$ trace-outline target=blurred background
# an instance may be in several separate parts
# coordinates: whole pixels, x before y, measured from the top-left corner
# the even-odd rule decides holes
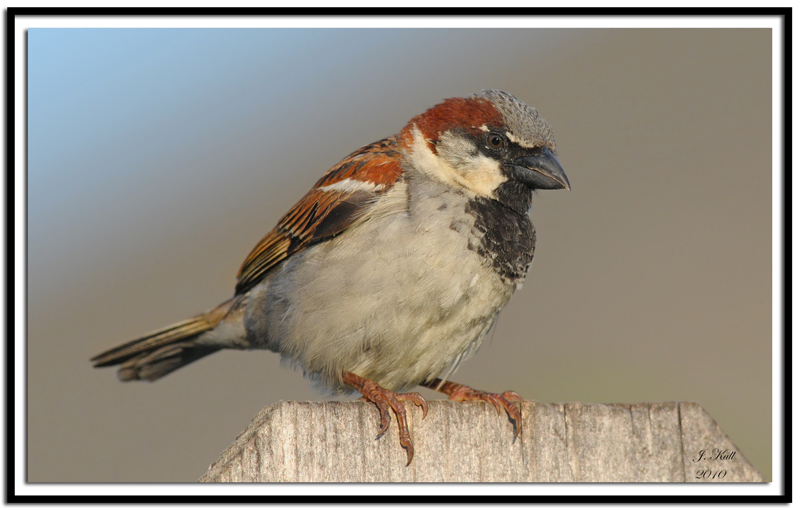
[[[399,131],[410,118],[445,98],[468,95],[487,87],[506,90],[538,109],[554,128],[560,159],[574,190],[538,193],[531,215],[537,228],[536,257],[525,285],[502,313],[494,335],[452,379],[492,392],[514,389],[528,399],[547,402],[630,403],[648,401],[696,401],[703,405],[749,460],[771,480],[771,32],[767,29],[32,29],[28,32],[28,197],[27,478],[29,482],[188,482],[196,480],[262,408],[279,400],[322,400],[298,372],[280,367],[278,355],[268,352],[220,352],[154,383],[119,383],[113,369],[93,370],[88,358],[107,348],[208,309],[232,295],[237,268],[253,246],[329,167],[357,148]]]

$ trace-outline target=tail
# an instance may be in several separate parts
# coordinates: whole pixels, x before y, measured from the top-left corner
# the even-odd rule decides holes
[[[234,307],[235,302],[234,298],[205,313],[154,332],[101,353],[91,359],[95,368],[119,365],[118,376],[121,381],[142,380],[154,381],[186,365],[226,347],[226,344],[199,341],[201,336],[215,328]]]

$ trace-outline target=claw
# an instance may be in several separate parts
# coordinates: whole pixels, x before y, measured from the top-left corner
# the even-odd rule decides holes
[[[450,400],[457,401],[482,401],[492,404],[500,415],[503,409],[507,412],[514,425],[514,439],[518,437],[521,431],[522,421],[521,413],[518,407],[511,402],[519,401],[523,401],[522,397],[514,391],[506,391],[501,394],[491,393],[473,389],[467,386],[450,382],[445,382],[437,378],[430,382],[421,384],[422,385],[437,391],[447,394]]]
[[[380,401],[375,403],[379,410],[380,414],[380,427],[378,435],[376,436],[376,440],[383,436],[388,429],[390,424],[391,419],[388,406],[385,402]]]
[[[495,395],[488,393],[486,393],[481,395],[481,394],[477,395],[478,399],[491,403],[495,408],[499,416],[502,412],[502,405],[500,399]],[[466,400],[463,399],[459,401]]]
[[[388,430],[391,418],[389,412],[389,408],[394,412],[398,422],[400,444],[407,452],[407,466],[411,463],[414,453],[413,442],[407,425],[407,412],[403,402],[409,401],[423,409],[423,420],[427,414],[428,408],[427,403],[423,397],[418,393],[397,394],[380,386],[374,382],[348,372],[343,375],[343,382],[353,387],[363,395],[361,399],[375,404],[379,409],[381,426],[377,440]]]
[[[402,401],[409,401],[421,408],[423,413],[423,419],[427,416],[428,412],[428,405],[426,400],[417,392],[412,392],[414,393],[397,394],[398,399]]]
[[[508,400],[519,401],[523,401],[522,397],[518,394],[511,390],[509,390],[504,392],[500,394]]]

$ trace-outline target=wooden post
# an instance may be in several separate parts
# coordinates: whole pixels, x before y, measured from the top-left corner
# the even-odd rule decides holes
[[[489,404],[429,401],[429,414],[423,421],[419,409],[407,403],[416,456],[406,468],[406,451],[399,446],[396,421],[382,438],[376,440],[379,417],[375,405],[353,400],[349,402],[280,402],[263,409],[248,427],[199,480],[205,482],[764,482],[762,477],[699,404],[690,402],[623,404],[566,404],[522,403],[523,426],[520,438],[513,442],[512,424],[505,415],[499,416]]]

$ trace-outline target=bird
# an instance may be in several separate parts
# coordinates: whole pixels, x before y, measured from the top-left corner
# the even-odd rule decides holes
[[[392,412],[398,422],[399,440],[410,464],[415,453],[404,402],[416,404],[426,416],[428,404],[419,393],[407,391],[420,385],[441,392],[456,401],[483,401],[508,414],[517,439],[522,423],[517,392],[490,393],[448,380],[455,370],[476,351],[516,289],[521,287],[533,259],[537,235],[529,216],[534,190],[570,189],[570,182],[557,158],[553,129],[534,108],[502,90],[486,89],[470,96],[448,98],[415,116],[396,134],[360,148],[329,169],[253,248],[238,271],[233,297],[204,313],[107,350],[90,359],[96,367],[117,366],[120,381],[153,381],[221,349],[266,349],[280,354],[283,362],[302,371],[315,387],[331,395],[356,394],[377,406],[380,418],[379,439],[389,428]]]

